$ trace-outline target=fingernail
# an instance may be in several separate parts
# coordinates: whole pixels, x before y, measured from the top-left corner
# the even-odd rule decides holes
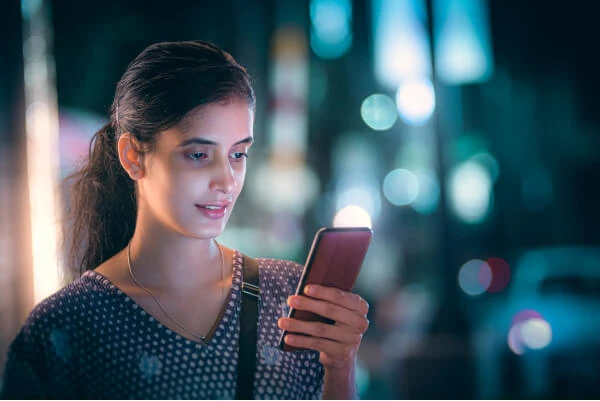
[[[311,285],[307,285],[304,292],[309,295],[314,294],[316,293],[316,289],[315,287]]]
[[[286,343],[290,344],[294,344],[295,342],[295,338],[289,335],[287,335],[284,340]]]

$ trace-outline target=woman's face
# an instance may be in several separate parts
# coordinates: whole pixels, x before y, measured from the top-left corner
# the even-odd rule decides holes
[[[155,150],[144,156],[145,175],[138,181],[140,201],[140,213],[149,213],[153,219],[165,226],[185,236],[196,238],[214,238],[223,231],[243,186],[246,172],[247,152],[253,141],[253,127],[254,113],[247,103],[240,101],[233,101],[226,103],[206,105],[193,111],[177,126],[158,134]]]

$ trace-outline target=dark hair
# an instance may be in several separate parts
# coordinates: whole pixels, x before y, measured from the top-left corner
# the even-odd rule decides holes
[[[94,268],[124,248],[132,237],[135,228],[137,209],[134,183],[120,164],[117,149],[118,138],[125,132],[131,133],[142,152],[153,151],[157,134],[178,124],[187,113],[199,106],[240,99],[248,102],[250,107],[255,107],[255,97],[249,75],[229,54],[211,43],[200,41],[156,43],[146,48],[130,64],[117,85],[114,100],[110,110],[110,120],[92,138],[86,163],[69,177],[71,194],[64,236],[67,268],[72,275]]]

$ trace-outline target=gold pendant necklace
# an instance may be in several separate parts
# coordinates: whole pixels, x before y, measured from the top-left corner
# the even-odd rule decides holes
[[[184,326],[176,319],[167,312],[160,302],[151,291],[138,282],[133,273],[131,261],[130,250],[130,242],[127,246],[127,256],[128,268],[130,276],[137,286],[142,289],[151,296],[156,303],[165,315],[180,328],[187,333],[193,337],[203,342],[205,341],[207,337],[195,334]],[[223,294],[225,285],[224,268],[224,259],[222,247],[220,245],[216,240],[213,240],[217,246],[219,250],[221,263],[221,270],[222,274],[220,299],[222,303],[223,298]]]

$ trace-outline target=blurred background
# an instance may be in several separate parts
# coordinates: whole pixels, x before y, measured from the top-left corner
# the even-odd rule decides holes
[[[371,326],[363,340],[357,365],[360,397],[373,399],[600,398],[600,251],[599,208],[600,139],[595,95],[599,87],[596,42],[597,17],[591,10],[593,2],[497,0],[113,0],[95,1],[55,0],[5,0],[0,8],[0,353],[5,352],[33,305],[65,284],[59,238],[66,189],[59,182],[85,157],[92,134],[104,124],[117,82],[129,62],[149,44],[159,41],[202,39],[212,41],[229,51],[254,76],[258,101],[254,146],[251,152],[246,187],[221,242],[254,256],[283,258],[303,263],[317,228],[334,225],[369,225],[375,234],[355,289],[371,303]]]

